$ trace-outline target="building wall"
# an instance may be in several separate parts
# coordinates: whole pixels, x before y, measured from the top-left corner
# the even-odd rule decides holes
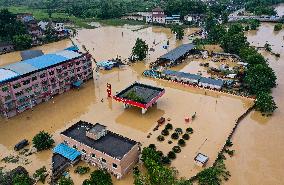
[[[90,58],[84,55],[77,59],[67,61],[56,66],[36,72],[12,81],[0,85],[0,106],[1,114],[8,118],[13,116],[26,110],[31,108],[40,103],[44,101],[48,101],[52,96],[68,91],[71,87],[72,83],[76,81],[81,80],[85,81],[93,77],[92,67]]]
[[[140,153],[138,144],[133,147],[121,160],[117,159],[114,158],[106,154],[94,149],[87,146],[66,136],[61,134],[61,137],[63,141],[64,142],[71,147],[75,148],[80,152],[84,151],[82,156],[82,160],[84,160],[89,163],[100,168],[106,169],[106,170],[114,175],[118,178],[121,178],[131,170],[137,162],[138,162]],[[116,164],[117,166],[115,169],[112,164]],[[105,162],[103,162],[103,159],[105,159]],[[95,154],[95,157],[92,155]]]

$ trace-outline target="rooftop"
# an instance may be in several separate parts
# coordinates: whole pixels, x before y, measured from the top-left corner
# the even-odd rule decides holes
[[[42,55],[43,55],[45,54],[41,51],[43,50],[25,50],[27,51],[22,51],[21,54],[22,60],[27,60],[33,58],[38,57]]]
[[[156,8],[155,8],[151,11],[154,12],[164,12],[164,10],[162,8],[158,7]]]
[[[217,79],[208,78],[202,77],[200,80],[201,83],[205,83],[219,86],[223,86],[223,80]]]
[[[161,59],[173,61],[176,61],[177,60],[191,50],[195,48],[195,45],[191,44],[184,44],[172,50],[164,55],[158,58]]]
[[[59,154],[68,159],[71,161],[73,161],[78,157],[82,154],[81,153],[73,148],[71,148],[65,144],[63,143],[61,143],[57,145],[53,150],[53,152]]]
[[[169,70],[165,70],[163,73],[167,75],[171,75],[176,76],[183,78],[193,79],[196,80],[200,80],[202,77],[199,75],[187,73],[175,71]]]
[[[106,129],[106,126],[102,125],[98,123],[96,123],[93,128],[91,128],[88,132],[92,133],[96,133],[95,134],[100,132]]]
[[[86,132],[95,127],[95,125],[83,121],[79,121],[79,122],[75,124],[66,130],[61,133],[61,134],[73,139],[90,147],[94,149],[107,154],[108,155],[118,159],[122,159],[124,156],[126,154],[135,146],[137,142],[109,131],[106,134],[106,135],[97,140],[92,139],[87,136],[86,137]]]
[[[160,93],[164,91],[164,89],[148,85],[139,83],[136,82],[120,92],[115,96],[120,98],[127,99],[128,99],[127,95],[131,92],[136,92],[134,93],[144,101],[138,103],[146,104],[150,102],[152,100],[158,96],[159,96]]]
[[[198,153],[194,160],[203,163],[201,164],[205,164],[209,159],[209,157],[201,153]]]
[[[22,61],[8,65],[0,67],[0,83],[3,82],[10,80],[13,78],[17,77],[39,70],[58,64],[62,62],[70,60],[81,56],[81,54],[77,52],[68,50],[64,50],[55,53],[43,55],[30,59]]]

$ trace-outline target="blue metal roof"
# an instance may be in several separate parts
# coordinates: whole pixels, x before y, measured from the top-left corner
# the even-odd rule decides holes
[[[7,80],[11,80],[9,79],[15,78],[21,75],[18,74],[16,73],[15,72],[8,69],[1,69],[0,67],[0,83],[5,82]]]
[[[176,61],[178,59],[182,56],[184,55],[195,47],[195,45],[191,44],[184,44],[172,50],[164,55],[160,57],[159,58],[159,59],[163,59],[172,61]]]
[[[32,71],[36,71],[38,69],[30,64],[22,62],[18,62],[18,63],[11,64],[3,67],[3,68],[11,70],[15,72],[19,75],[23,75],[28,73]]]
[[[81,153],[75,149],[70,147],[63,143],[62,143],[58,145],[53,149],[53,152],[59,154],[68,159],[72,161],[76,160],[75,159],[81,155]]]
[[[64,50],[74,51],[78,51],[80,49],[75,45],[70,47],[69,47]]]
[[[65,61],[69,59],[67,58],[59,55],[51,54],[47,54],[45,55],[31,59],[23,61],[23,62],[31,65],[38,69],[42,69],[59,63]]]
[[[19,62],[1,67],[0,68],[0,78],[0,82],[4,82],[13,78],[16,77],[30,73],[35,71],[43,69],[68,60],[76,58],[81,56],[81,54],[77,52],[69,50],[64,50],[52,54],[48,54],[37,57]],[[11,72],[7,73],[7,69],[15,73],[13,76]]]

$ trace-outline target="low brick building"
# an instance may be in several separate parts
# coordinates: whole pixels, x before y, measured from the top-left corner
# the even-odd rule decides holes
[[[82,156],[81,155],[82,160],[83,160],[102,169],[105,169],[118,178],[121,178],[131,170],[139,160],[140,150],[139,143],[133,140],[127,138],[120,135],[107,130],[105,126],[98,123],[94,125],[90,123],[80,121],[66,130],[61,133],[61,137],[64,143],[65,144],[81,152]]]

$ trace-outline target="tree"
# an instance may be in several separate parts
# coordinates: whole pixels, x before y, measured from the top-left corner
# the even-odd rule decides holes
[[[272,50],[271,45],[267,43],[264,45],[265,50],[269,52],[273,51]]]
[[[208,39],[211,43],[215,43],[215,44],[220,42],[222,39],[222,38],[226,33],[225,27],[222,25],[218,24],[218,25],[213,26],[209,32],[208,33]]]
[[[274,26],[274,31],[278,31],[282,30],[282,26],[283,27],[281,23],[279,23]]]
[[[58,181],[57,185],[74,185],[74,184],[73,180],[69,177],[62,176]]]
[[[32,43],[32,39],[30,35],[24,34],[26,35],[17,35],[13,36],[13,44],[14,44],[16,49],[19,50],[24,50],[30,48]]]
[[[221,46],[224,50],[225,52],[230,53],[239,54],[241,48],[249,46],[248,45],[247,38],[245,36],[243,32],[235,34],[232,35],[229,31],[222,39],[221,42]]]
[[[83,184],[86,185],[113,185],[112,181],[111,176],[106,170],[95,170],[95,171],[91,173],[90,179],[85,180]]]
[[[198,184],[203,185],[220,185],[223,179],[227,180],[230,175],[230,174],[226,169],[225,165],[221,159],[215,166],[213,166],[208,168],[202,171],[197,174]]]
[[[132,56],[133,56],[139,60],[140,61],[141,61],[145,59],[148,53],[148,44],[147,46],[146,42],[139,38],[137,38],[135,45],[132,50]]]
[[[37,170],[36,171],[33,175],[33,178],[36,179],[37,179],[44,184],[45,182],[45,181],[47,174],[46,173],[47,171],[45,166],[43,166],[43,167]]]
[[[52,18],[52,14],[55,12],[57,11],[55,10],[59,7],[60,7],[58,3],[60,1],[54,0],[46,0],[44,3],[44,5],[47,11],[49,18]]]
[[[276,85],[276,76],[273,70],[266,64],[264,65],[262,64],[259,64],[249,67],[247,71],[244,79],[244,83],[248,90],[251,94],[257,94],[260,92],[270,92],[272,87],[273,89]]]
[[[33,144],[35,148],[39,151],[50,149],[53,145],[54,144],[54,140],[52,139],[52,135],[49,134],[49,133],[42,131],[40,131],[33,139]]]
[[[255,101],[256,110],[257,110],[263,113],[264,114],[265,114],[269,115],[273,113],[277,108],[275,101],[274,101],[272,96],[269,94],[265,92],[262,92],[257,95],[256,103]]]
[[[176,39],[181,40],[183,39],[184,35],[184,28],[183,30],[182,26],[178,25],[173,25],[171,29],[172,33],[176,34]]]
[[[13,177],[13,185],[31,185],[33,184],[31,179],[28,175],[23,173],[24,174],[18,174]]]

